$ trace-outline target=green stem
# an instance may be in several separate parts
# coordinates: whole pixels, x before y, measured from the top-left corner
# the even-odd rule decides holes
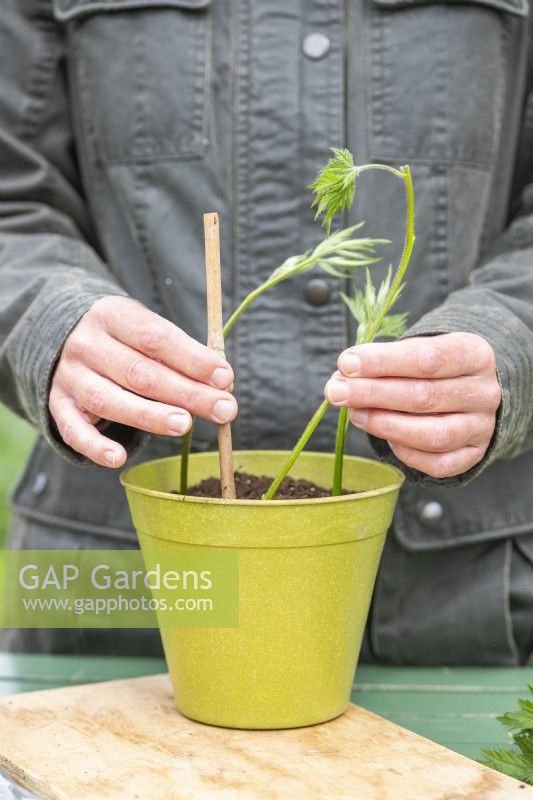
[[[415,239],[414,193],[410,168],[406,165],[400,170],[396,170],[385,165],[367,165],[358,171],[374,168],[386,169],[404,180],[407,204],[406,217],[406,233],[402,255],[393,281],[384,303],[376,317],[368,327],[363,338],[358,344],[372,342],[378,333],[384,318],[390,309],[400,287],[411,257]],[[347,408],[341,408],[339,414],[336,438],[335,456],[332,495],[337,497],[342,491],[343,466],[347,423]]]
[[[235,324],[242,314],[254,301],[259,296],[266,291],[291,275],[291,271],[277,277],[266,281],[254,290],[246,297],[235,311],[231,315],[224,326],[223,332],[225,338],[229,335]],[[309,258],[304,261],[299,263],[298,267],[294,269],[295,273],[305,268],[313,259]]]
[[[415,214],[414,193],[410,169],[407,165],[402,168],[400,175],[404,178],[407,205],[406,218],[406,235],[401,259],[391,286],[386,299],[378,314],[366,331],[363,339],[363,343],[371,342],[378,333],[384,318],[387,314],[394,302],[397,293],[403,281],[404,276],[410,261],[415,241]]]
[[[358,176],[364,172],[374,170],[380,170],[389,172],[400,178],[404,178],[404,171],[405,167],[400,169],[395,168],[385,164],[375,163],[365,164],[367,165],[358,166],[354,166],[354,171]]]
[[[311,419],[290,455],[279,472],[277,476],[263,497],[264,501],[273,499],[284,479],[296,461],[330,406],[329,402],[324,400]]]
[[[342,491],[343,473],[344,457],[345,441],[348,417],[348,410],[345,406],[339,409],[336,434],[335,455],[332,492],[332,496],[336,496],[340,495]]]
[[[263,284],[248,295],[239,306],[231,315],[224,327],[224,336],[226,337],[242,314],[248,307],[268,286]]]
[[[182,440],[180,473],[180,494],[186,494],[188,487],[188,468],[189,456],[191,448],[192,438],[195,420],[193,416],[191,428],[184,436]]]

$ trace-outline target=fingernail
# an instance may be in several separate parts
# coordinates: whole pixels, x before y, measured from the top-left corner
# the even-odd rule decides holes
[[[355,354],[349,353],[341,357],[340,362],[340,366],[341,370],[345,375],[350,376],[354,376],[359,374],[361,370],[361,358]]]
[[[167,423],[169,430],[171,434],[184,434],[188,430],[189,426],[190,419],[187,414],[179,413],[174,413],[169,415]]]
[[[225,423],[229,421],[233,418],[234,414],[235,408],[234,402],[227,400],[220,400],[215,403],[213,410],[213,415],[218,423]]]
[[[230,368],[226,367],[217,367],[213,372],[211,376],[211,382],[217,387],[222,389],[226,389],[232,380],[232,372]]]
[[[357,427],[364,427],[367,422],[368,418],[368,412],[364,410],[356,409],[358,410],[351,410],[349,415],[352,423]]]
[[[107,450],[104,454],[104,459],[106,463],[113,467],[115,467],[117,462],[117,455],[115,451],[111,450]]]
[[[348,385],[344,380],[336,378],[331,378],[326,385],[326,398],[332,403],[341,403],[347,401],[349,396],[349,390]]]

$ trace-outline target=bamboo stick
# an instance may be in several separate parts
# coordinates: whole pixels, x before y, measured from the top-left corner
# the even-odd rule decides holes
[[[206,269],[208,336],[208,346],[225,357],[224,346],[220,257],[219,217],[217,213],[212,212],[204,214],[205,261]],[[232,446],[231,427],[230,423],[220,424],[218,430],[218,437],[220,474],[222,497],[228,499],[236,499],[236,494],[234,476]]]

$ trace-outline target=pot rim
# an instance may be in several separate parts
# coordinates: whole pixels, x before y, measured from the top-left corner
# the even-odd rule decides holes
[[[151,489],[140,486],[131,480],[130,474],[136,470],[149,464],[160,463],[177,459],[179,455],[157,459],[152,459],[133,466],[121,472],[119,479],[123,487],[139,494],[170,500],[176,502],[211,504],[222,506],[264,507],[269,505],[276,507],[285,506],[296,507],[352,501],[386,494],[399,490],[405,481],[405,474],[395,466],[373,459],[356,456],[345,455],[345,458],[354,461],[379,465],[398,476],[398,481],[376,489],[336,496],[320,498],[259,500],[241,499],[229,499],[193,496]],[[290,451],[280,450],[245,450],[234,451],[234,455],[244,454],[288,456]],[[316,451],[304,451],[301,456],[318,456],[333,459],[333,454]],[[188,457],[193,458],[213,455],[217,451],[210,451],[199,453],[193,453]]]

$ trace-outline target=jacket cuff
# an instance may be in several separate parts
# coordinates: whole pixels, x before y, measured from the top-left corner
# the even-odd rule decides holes
[[[531,354],[531,332],[516,316],[500,308],[474,305],[445,305],[426,314],[400,338],[406,338],[458,332],[474,333],[484,338],[493,348],[496,359],[496,374],[502,390],[502,399],[497,413],[495,431],[483,459],[471,469],[459,475],[448,478],[437,479],[415,469],[408,467],[395,457],[386,441],[369,435],[370,442],[378,457],[398,467],[405,473],[408,480],[427,486],[444,486],[455,487],[467,484],[498,458],[512,458],[518,452],[526,434],[531,411],[530,405],[533,394],[533,366]]]
[[[57,453],[76,465],[85,465],[90,463],[88,459],[75,451],[64,443],[49,412],[49,394],[54,371],[67,337],[82,317],[99,298],[111,295],[128,297],[127,292],[113,282],[99,277],[86,279],[63,287],[48,295],[46,304],[39,303],[38,309],[33,310],[25,322],[25,334],[20,342],[19,357],[19,376],[24,409],[28,419],[36,425],[40,433]],[[144,437],[143,433],[132,428],[114,423],[107,429],[106,434],[123,445],[130,454],[139,447]]]

